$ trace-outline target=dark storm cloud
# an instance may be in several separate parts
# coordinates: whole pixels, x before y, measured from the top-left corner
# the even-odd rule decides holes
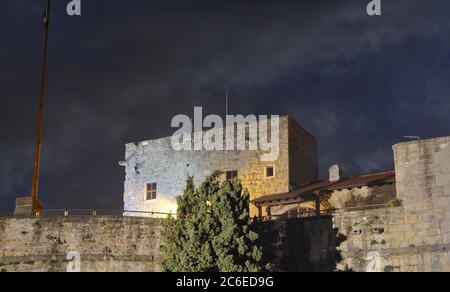
[[[235,113],[290,114],[319,139],[321,172],[325,177],[327,167],[334,162],[342,163],[347,175],[393,168],[391,144],[401,141],[403,135],[439,136],[449,134],[449,81],[450,74],[448,1],[421,1],[415,0],[383,1],[383,17],[371,18],[365,14],[366,0],[332,1],[250,1],[149,1],[139,0],[95,1],[83,0],[83,17],[69,17],[64,14],[66,1],[54,1],[50,48],[49,78],[44,140],[41,193],[49,208],[121,208],[124,175],[117,163],[123,156],[125,142],[171,135],[170,122],[173,115],[180,113],[190,114],[194,105],[203,105],[208,112],[224,113],[224,90],[231,87],[231,110]],[[38,0],[16,0],[3,4],[0,28],[0,84],[3,106],[0,149],[0,184],[1,210],[11,210],[15,196],[28,193],[31,176],[34,122],[36,113],[42,34],[40,19],[43,10]]]

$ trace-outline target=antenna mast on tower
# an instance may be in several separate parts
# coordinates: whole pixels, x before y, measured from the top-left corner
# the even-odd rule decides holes
[[[229,91],[227,88],[226,93],[226,116],[230,115],[229,114]]]

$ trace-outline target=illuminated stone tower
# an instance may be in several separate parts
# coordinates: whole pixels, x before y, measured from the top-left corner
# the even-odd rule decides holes
[[[196,184],[200,184],[206,176],[219,169],[225,173],[223,179],[238,177],[243,185],[250,192],[251,200],[265,195],[285,192],[318,179],[317,150],[317,143],[315,138],[288,116],[280,118],[280,152],[277,160],[269,162],[261,162],[261,151],[174,151],[171,145],[171,137],[148,141],[127,144],[125,158],[121,165],[125,167],[124,210],[171,213],[176,213],[176,196],[182,194],[188,176],[193,176]],[[251,216],[257,215],[257,209],[251,209]]]

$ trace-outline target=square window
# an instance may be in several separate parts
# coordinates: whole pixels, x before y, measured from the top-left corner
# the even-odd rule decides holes
[[[226,174],[226,180],[229,181],[237,178],[238,176],[238,171],[236,170],[232,170],[234,171],[227,171]]]
[[[157,196],[157,183],[148,183],[146,189],[146,200],[155,200]]]
[[[270,167],[266,167],[265,172],[266,178],[273,178],[275,175],[275,170],[273,166],[268,166]]]

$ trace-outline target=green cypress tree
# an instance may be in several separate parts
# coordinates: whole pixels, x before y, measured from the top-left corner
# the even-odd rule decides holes
[[[257,272],[263,270],[261,262],[262,254],[261,247],[257,246],[258,234],[252,231],[249,213],[249,193],[243,190],[241,184],[238,180],[227,182],[220,182],[221,172],[214,172],[199,188],[195,188],[192,177],[188,179],[186,188],[182,196],[177,197],[178,208],[177,219],[169,218],[163,222],[162,240],[163,244],[161,248],[162,252],[161,266],[163,271],[182,272]]]

